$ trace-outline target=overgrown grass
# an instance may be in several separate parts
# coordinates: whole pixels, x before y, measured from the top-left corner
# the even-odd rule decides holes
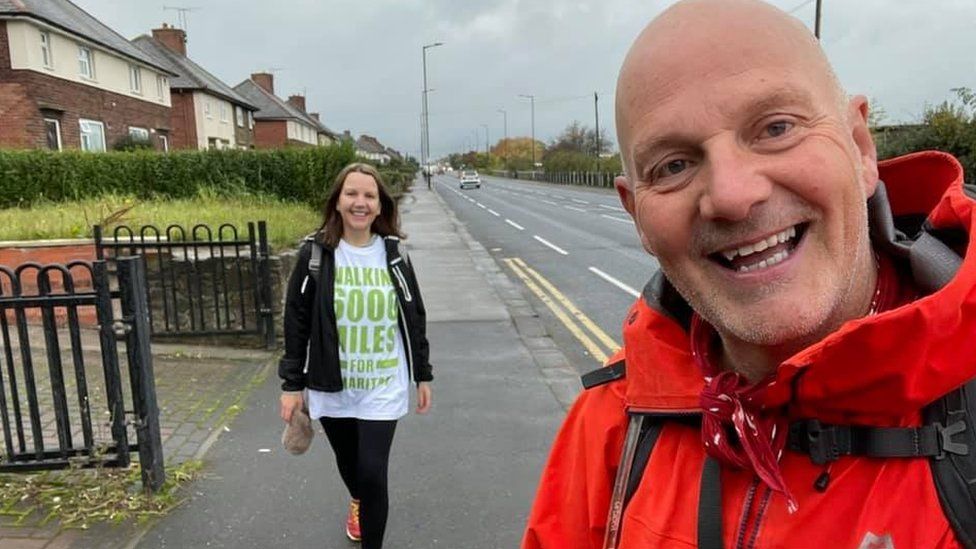
[[[163,231],[170,224],[182,225],[188,234],[194,225],[201,223],[208,224],[214,232],[221,223],[234,223],[243,236],[248,221],[267,220],[269,242],[274,250],[295,246],[301,237],[315,230],[320,225],[320,213],[306,204],[287,201],[264,195],[226,196],[210,191],[200,191],[195,198],[181,199],[139,199],[129,196],[112,195],[73,202],[41,203],[29,208],[10,208],[0,210],[0,240],[23,240],[91,237],[91,227],[95,224],[111,227],[122,224],[132,227],[153,224]]]
[[[30,525],[44,525],[56,519],[61,527],[85,529],[97,522],[119,523],[132,519],[140,521],[164,515],[183,502],[179,488],[199,476],[202,465],[201,461],[188,461],[166,471],[166,480],[157,495],[149,496],[142,492],[140,482],[140,468],[136,464],[126,469],[102,469],[54,471],[35,474],[0,474],[0,512],[5,526]]]

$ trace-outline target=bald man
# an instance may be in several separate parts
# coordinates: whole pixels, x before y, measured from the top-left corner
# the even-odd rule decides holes
[[[964,190],[961,166],[949,155],[927,151],[878,164],[864,96],[846,96],[815,38],[800,22],[768,4],[751,0],[685,0],[665,11],[638,36],[620,69],[616,100],[617,128],[625,174],[615,185],[645,248],[661,265],[625,318],[623,350],[605,368],[584,376],[584,387],[558,435],[542,477],[523,543],[526,548],[750,547],[887,548],[976,546],[976,430],[967,412],[950,417],[946,409],[976,405],[976,252],[967,238],[976,226],[972,189]]]

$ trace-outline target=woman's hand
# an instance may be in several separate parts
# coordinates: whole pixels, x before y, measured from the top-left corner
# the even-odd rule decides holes
[[[300,409],[304,403],[303,392],[296,392],[294,393],[282,393],[280,397],[280,416],[285,423],[290,423],[291,418],[295,410]]]
[[[419,382],[417,389],[417,405],[416,412],[419,414],[424,414],[428,412],[431,406],[432,400],[432,396],[430,384],[429,382]]]

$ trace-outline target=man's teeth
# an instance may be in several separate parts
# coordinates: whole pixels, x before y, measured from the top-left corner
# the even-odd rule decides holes
[[[786,259],[790,254],[786,251],[780,251],[771,257],[752,265],[744,266],[739,267],[738,272],[743,273],[752,271],[763,268],[770,267],[779,263]]]
[[[795,237],[796,233],[794,226],[758,242],[753,244],[748,244],[739,248],[724,251],[720,253],[729,261],[731,261],[738,256],[745,257],[755,253],[762,252],[768,248],[785,242]],[[781,254],[778,254],[766,261],[771,261]],[[772,263],[778,263],[781,259]]]

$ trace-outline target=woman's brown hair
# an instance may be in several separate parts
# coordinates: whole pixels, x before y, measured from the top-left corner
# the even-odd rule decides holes
[[[399,216],[396,202],[386,187],[378,171],[371,165],[363,163],[352,163],[343,168],[336,177],[330,194],[323,207],[323,223],[319,231],[318,239],[324,245],[332,249],[336,247],[343,234],[343,225],[341,215],[335,210],[346,179],[349,174],[355,172],[371,176],[376,183],[378,191],[380,204],[380,213],[374,220],[371,226],[371,232],[383,236],[396,236],[402,239],[406,236],[400,232]]]

